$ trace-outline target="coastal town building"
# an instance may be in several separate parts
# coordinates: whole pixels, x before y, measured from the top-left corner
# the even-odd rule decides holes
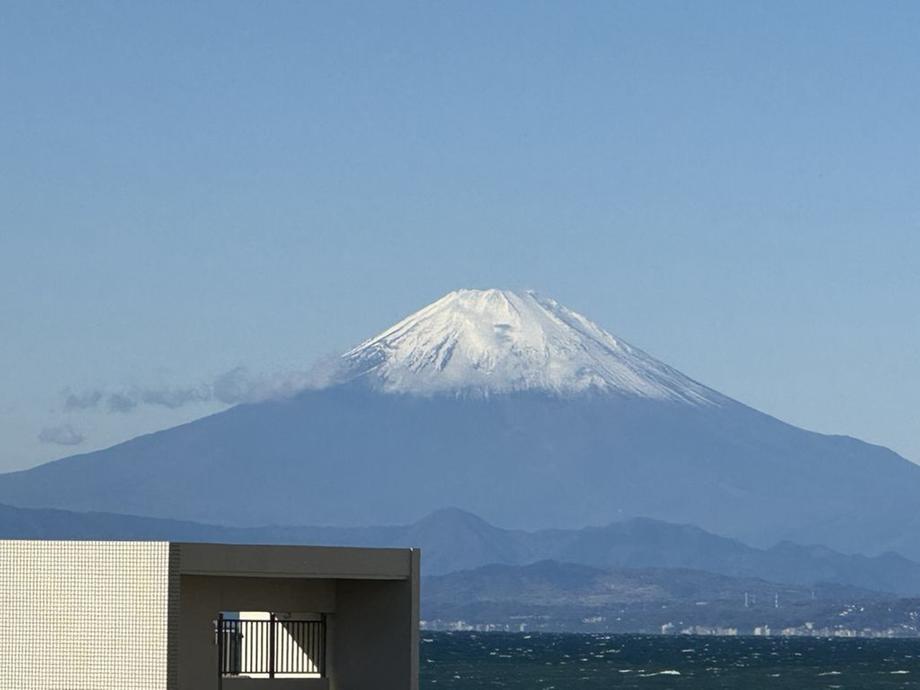
[[[418,690],[419,553],[418,549],[381,549],[148,542],[0,540],[0,660],[0,687],[25,690]]]

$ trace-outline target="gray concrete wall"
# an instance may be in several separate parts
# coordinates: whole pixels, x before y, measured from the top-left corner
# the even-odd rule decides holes
[[[217,690],[217,649],[214,643],[213,621],[220,611],[262,611],[334,613],[336,598],[336,581],[323,579],[233,577],[182,575],[180,582],[180,606],[178,640],[178,690]]]
[[[419,552],[415,549],[410,556],[410,576],[407,580],[394,581],[339,580],[336,589],[336,609],[334,633],[335,660],[332,690],[418,690],[419,653],[418,626],[419,586]]]
[[[287,577],[379,579],[401,579],[411,577],[410,550],[402,549],[305,546],[242,545],[175,543],[179,553],[180,574],[199,575]]]

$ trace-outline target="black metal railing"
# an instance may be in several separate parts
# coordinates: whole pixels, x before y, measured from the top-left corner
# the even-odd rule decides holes
[[[299,675],[315,675],[325,678],[325,658],[326,632],[325,617],[318,620],[291,620],[279,619],[274,616],[261,620],[224,618],[220,616],[216,623],[219,677],[239,675],[265,675],[269,677]]]

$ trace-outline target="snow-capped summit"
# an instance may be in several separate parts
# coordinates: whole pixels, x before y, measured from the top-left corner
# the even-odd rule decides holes
[[[613,393],[696,404],[719,404],[725,398],[597,326],[590,320],[554,301],[531,292],[490,289],[453,291],[343,355],[348,380],[362,380],[385,392],[428,395],[445,393],[483,395],[531,390],[567,395],[586,392]]]

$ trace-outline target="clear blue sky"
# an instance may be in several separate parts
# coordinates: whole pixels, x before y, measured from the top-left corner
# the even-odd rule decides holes
[[[156,395],[205,385],[241,364],[254,376],[301,371],[456,287],[531,287],[550,295],[701,381],[758,408],[810,429],[860,436],[920,460],[920,8],[917,2],[420,2],[416,3],[192,2],[22,2],[3,3],[0,25],[0,469],[11,469],[102,446],[220,409],[214,399],[166,407]],[[143,400],[129,411],[108,411],[113,393]],[[84,400],[67,406],[65,390]]]

